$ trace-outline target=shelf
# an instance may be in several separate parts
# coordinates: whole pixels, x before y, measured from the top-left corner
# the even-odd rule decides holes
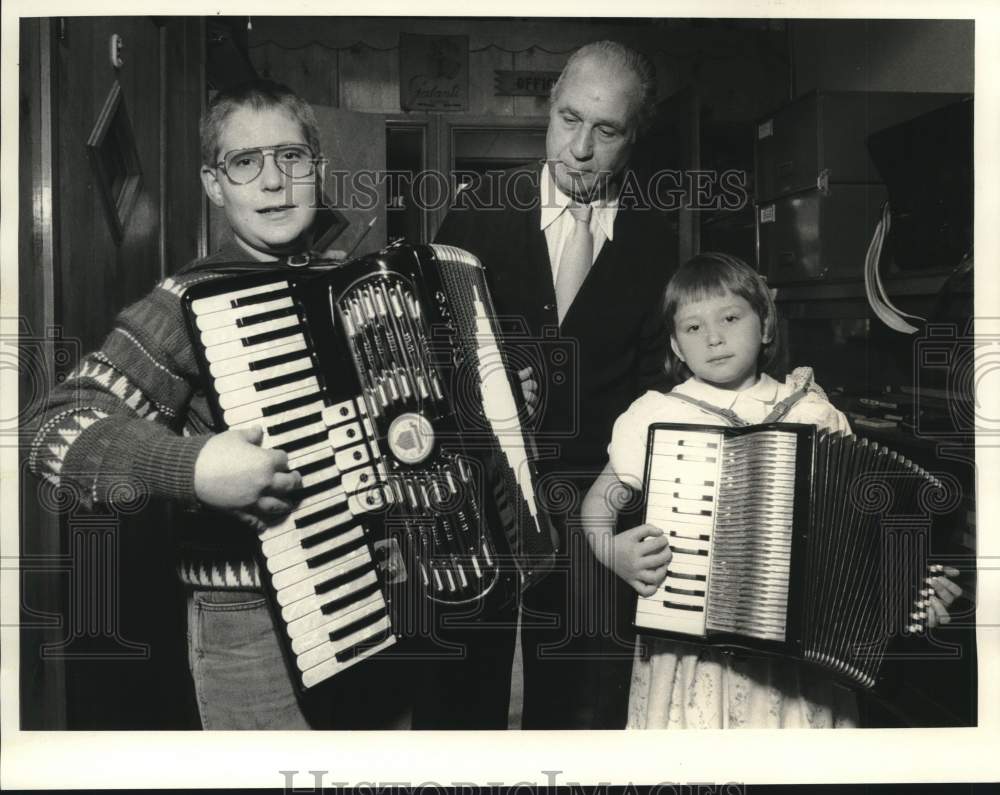
[[[777,286],[776,302],[783,303],[797,301],[820,301],[862,299],[866,298],[864,281],[860,279],[839,282],[821,281]],[[936,296],[950,273],[928,274],[883,279],[883,284],[890,297],[903,296]]]

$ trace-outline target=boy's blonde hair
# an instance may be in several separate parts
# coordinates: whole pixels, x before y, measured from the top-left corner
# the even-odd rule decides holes
[[[257,79],[219,92],[210,102],[200,121],[200,136],[202,161],[204,165],[214,168],[220,156],[219,146],[223,125],[230,114],[241,108],[250,108],[256,111],[271,109],[282,109],[301,126],[304,138],[317,158],[322,154],[317,119],[311,106],[285,85],[265,79]],[[263,144],[281,143],[266,140]]]
[[[675,335],[674,319],[679,308],[685,303],[719,295],[727,291],[746,299],[760,319],[763,341],[758,358],[757,372],[765,371],[774,363],[777,352],[777,311],[770,291],[763,277],[738,257],[718,252],[705,252],[695,256],[680,267],[668,283],[664,298],[664,308],[667,327],[671,337]],[[691,377],[691,370],[670,350],[668,354],[667,369],[677,383]]]

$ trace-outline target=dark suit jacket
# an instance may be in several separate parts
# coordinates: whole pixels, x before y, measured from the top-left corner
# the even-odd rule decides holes
[[[540,376],[542,399],[535,437],[542,451],[558,444],[554,466],[541,465],[542,470],[575,466],[595,472],[606,462],[606,449],[615,419],[646,389],[670,387],[664,368],[668,343],[661,310],[665,284],[676,268],[677,240],[668,216],[651,208],[618,208],[612,240],[606,241],[559,330],[551,268],[544,231],[540,230],[539,166],[505,172],[498,185],[485,181],[477,188],[460,194],[437,235],[436,241],[458,246],[475,254],[483,263],[495,307],[501,315],[520,318],[532,338],[541,341],[531,346],[543,359]],[[568,367],[561,364],[556,349],[569,345],[573,360]]]

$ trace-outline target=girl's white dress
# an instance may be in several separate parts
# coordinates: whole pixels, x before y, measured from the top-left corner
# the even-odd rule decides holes
[[[639,635],[630,690],[628,728],[824,728],[857,726],[857,705],[853,693],[813,670],[788,660],[728,654],[701,644],[687,643]],[[749,423],[761,423],[778,402],[805,386],[810,391],[783,417],[781,421],[813,424],[823,429],[851,432],[846,417],[831,404],[821,390],[812,383],[812,370],[800,367],[782,383],[762,374],[755,386],[741,392],[725,391],[691,379],[677,386],[674,391],[724,410],[728,409]],[[646,392],[616,421],[609,449],[610,463],[619,479],[635,488],[641,488],[648,426],[654,422],[724,425],[727,421],[692,404],[657,392]]]

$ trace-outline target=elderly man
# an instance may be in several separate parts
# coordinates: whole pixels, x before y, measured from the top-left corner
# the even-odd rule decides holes
[[[523,728],[610,728],[624,725],[631,658],[627,622],[621,619],[622,592],[594,561],[573,519],[580,499],[603,466],[614,420],[646,389],[663,385],[667,337],[662,324],[659,299],[676,264],[676,243],[666,218],[648,207],[618,201],[636,138],[643,128],[656,96],[653,68],[644,56],[617,42],[603,41],[582,46],[569,60],[552,92],[544,165],[503,173],[499,191],[496,184],[462,194],[441,228],[436,240],[469,249],[482,261],[498,313],[521,319],[533,339],[552,340],[554,329],[573,355],[568,377],[552,377],[543,367],[535,370],[541,397],[536,425],[538,444],[550,454],[538,467],[549,492],[562,494],[554,516],[561,535],[561,550],[555,571],[524,595],[521,614],[524,679]],[[414,728],[506,728],[516,617],[509,615],[497,623],[441,633],[440,640],[464,645],[462,661],[428,663],[414,713]]]

